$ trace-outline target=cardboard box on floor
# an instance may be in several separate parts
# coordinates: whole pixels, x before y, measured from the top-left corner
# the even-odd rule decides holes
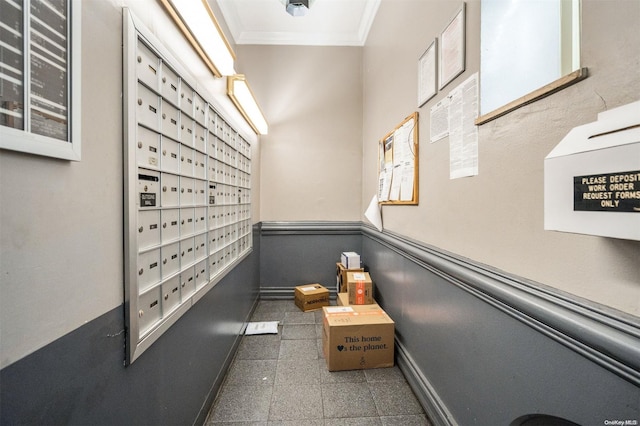
[[[347,289],[349,305],[366,305],[375,303],[373,284],[369,273],[365,272],[347,272]]]
[[[323,307],[323,350],[328,370],[332,371],[392,367],[394,363],[394,321],[377,305],[371,305],[339,306]]]
[[[306,284],[295,287],[294,292],[294,296],[295,304],[304,312],[320,309],[324,306],[330,306],[329,294],[329,290],[321,285],[319,284]]]
[[[362,268],[347,269],[341,262],[336,262],[336,289],[337,293],[347,293],[347,272],[362,272],[365,270]]]

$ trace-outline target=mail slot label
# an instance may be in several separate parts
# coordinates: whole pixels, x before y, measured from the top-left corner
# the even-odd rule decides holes
[[[143,207],[152,207],[156,206],[156,194],[154,193],[140,193],[140,206]]]
[[[574,176],[574,211],[598,211],[621,212],[640,212],[640,170],[635,171],[629,171],[594,175]]]

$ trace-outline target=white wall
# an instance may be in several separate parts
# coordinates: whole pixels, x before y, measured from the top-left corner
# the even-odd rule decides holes
[[[461,2],[405,0],[401,2],[382,1],[364,50],[364,108],[363,203],[368,201],[377,189],[377,141],[411,112],[418,110],[420,115],[420,205],[416,207],[383,206],[384,228],[454,253],[601,304],[638,316],[640,311],[640,242],[543,231],[543,159],[572,127],[594,121],[599,112],[640,99],[640,34],[637,30],[640,3],[633,0],[611,1],[583,0],[582,65],[589,68],[589,78],[560,92],[479,127],[479,176],[450,181],[448,138],[433,144],[429,143],[429,109],[451,90],[480,68],[480,0],[467,1],[466,71],[424,106],[417,109],[417,59],[442,30],[460,7]]]
[[[212,101],[254,147],[254,168],[259,171],[258,139],[242,119],[226,96],[226,79],[214,79],[195,55],[156,0],[82,0],[82,162],[71,162],[0,150],[0,369],[5,367],[87,322],[123,304],[123,244],[122,65],[122,7],[127,6],[174,54],[200,83],[199,89],[208,93]],[[256,172],[253,187],[259,186]]]

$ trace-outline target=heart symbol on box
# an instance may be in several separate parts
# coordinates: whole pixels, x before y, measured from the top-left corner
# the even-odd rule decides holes
[[[337,348],[340,352],[341,351],[345,350],[345,347],[342,345],[338,345]]]

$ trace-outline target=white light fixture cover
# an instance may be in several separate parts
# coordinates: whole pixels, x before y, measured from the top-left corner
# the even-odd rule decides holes
[[[161,0],[178,25],[195,48],[216,76],[221,77],[235,74],[234,65],[235,55],[206,0]]]
[[[268,131],[268,125],[260,108],[257,103],[244,75],[239,74],[227,77],[227,91],[228,95],[254,131],[258,134],[266,135]]]

